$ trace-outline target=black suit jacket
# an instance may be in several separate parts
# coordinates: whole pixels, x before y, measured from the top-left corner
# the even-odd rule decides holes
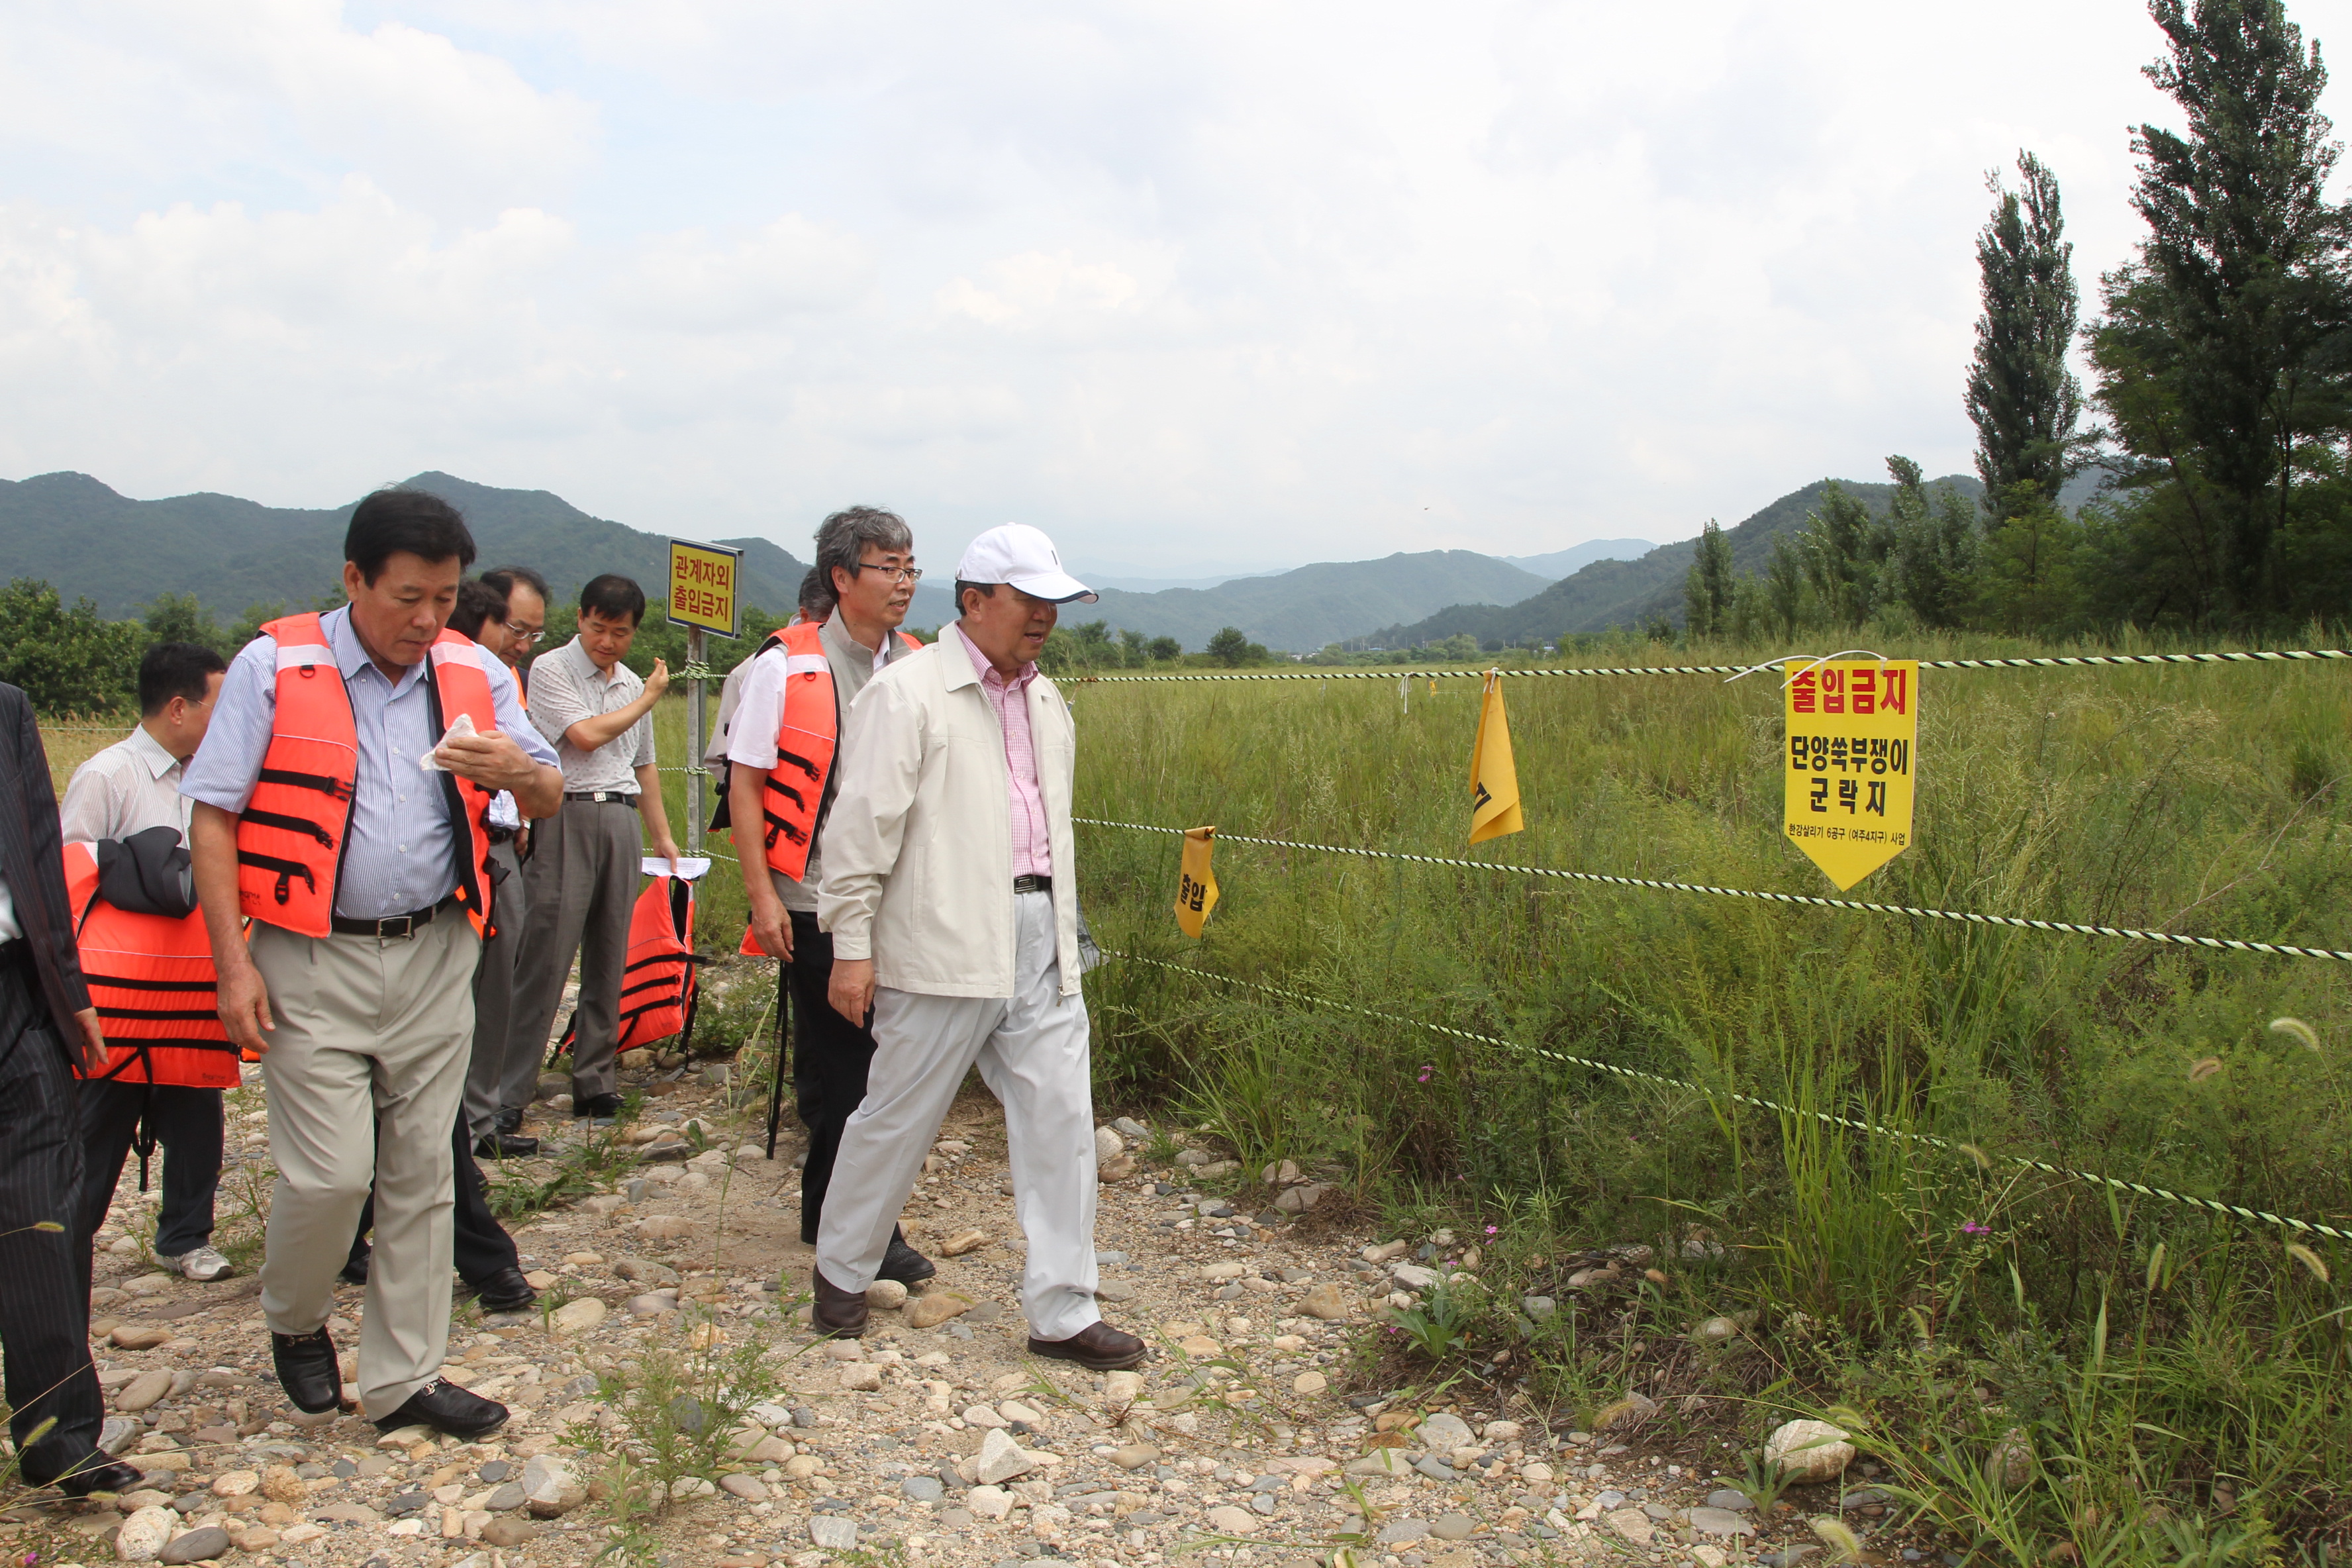
[[[45,753],[30,703],[19,688],[0,682],[0,877],[5,877],[19,927],[23,931],[58,1039],[70,1053],[78,1052],[79,1037],[71,1016],[91,1005],[79,963],[72,918],[64,884],[60,818]]]

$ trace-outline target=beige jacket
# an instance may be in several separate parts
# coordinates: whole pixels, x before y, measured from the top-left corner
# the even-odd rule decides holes
[[[1004,998],[1013,995],[1015,936],[1007,771],[1003,730],[965,651],[944,633],[940,642],[887,666],[856,698],[846,718],[837,768],[838,789],[822,835],[823,879],[818,890],[818,922],[833,935],[835,959],[872,958],[878,985],[929,995]],[[1042,673],[1027,688],[1028,710],[1052,856],[1061,992],[1074,995],[1080,988],[1072,809],[1076,732],[1068,704]]]

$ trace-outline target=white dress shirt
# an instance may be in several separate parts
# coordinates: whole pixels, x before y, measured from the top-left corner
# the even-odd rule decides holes
[[[179,792],[184,764],[141,725],[123,740],[100,751],[75,769],[60,808],[62,837],[67,843],[120,839],[155,826],[168,826],[186,838],[193,803]]]

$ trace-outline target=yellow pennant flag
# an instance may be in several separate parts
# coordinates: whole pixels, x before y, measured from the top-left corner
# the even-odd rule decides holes
[[[1213,825],[1185,831],[1179,893],[1174,907],[1180,927],[1190,938],[1200,939],[1208,915],[1218,900],[1219,893],[1211,865],[1214,829]]]
[[[1499,673],[1490,670],[1486,679],[1471,772],[1473,811],[1469,842],[1475,844],[1501,836],[1525,830]]]

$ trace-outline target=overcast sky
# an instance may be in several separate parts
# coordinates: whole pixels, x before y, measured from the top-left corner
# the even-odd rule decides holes
[[[138,498],[214,489],[282,505],[330,505],[428,467],[494,485],[545,489],[633,527],[709,537],[764,532],[799,552],[824,511],[856,500],[901,509],[935,566],[995,521],[1043,525],[1071,556],[1182,574],[1453,545],[1523,555],[1602,537],[1683,538],[1822,475],[1878,479],[1891,452],[1966,471],[1973,437],[1960,407],[1988,172],[2031,146],[2061,177],[2084,297],[2135,243],[2128,125],[2179,118],[2139,75],[2160,37],[2135,0],[1982,0],[1971,5],[1477,4],[782,5],[767,0],[368,5],[316,0],[14,0],[0,10],[0,478],[78,468]],[[2346,6],[2300,1],[2294,15],[2325,44]]]

